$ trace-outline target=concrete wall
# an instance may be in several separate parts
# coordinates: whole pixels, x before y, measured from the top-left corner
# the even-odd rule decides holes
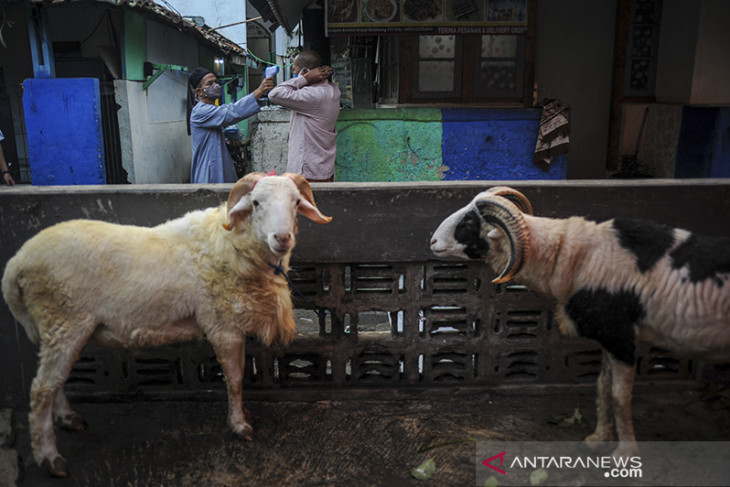
[[[655,93],[658,102],[684,104],[689,103],[692,84],[700,8],[702,2],[687,2],[683,0],[665,0],[662,5],[662,14],[660,30],[659,50],[657,60],[656,86]]]
[[[677,160],[677,151],[682,123],[683,105],[679,104],[641,103],[625,104],[623,108],[621,155],[632,155],[636,153],[638,144],[637,158],[641,164],[641,171],[655,178],[675,178],[675,168]],[[647,118],[641,135],[641,127],[643,118]]]
[[[187,132],[187,89],[188,75],[177,71],[167,71],[144,90],[142,81],[114,80],[116,100],[121,107],[117,114],[119,125],[123,165],[129,176],[129,182],[137,184],[162,183],[184,183],[190,181],[191,140]],[[151,20],[145,20],[146,58],[149,62],[159,64],[177,64],[193,69],[198,66],[198,46],[194,40],[176,30]]]
[[[159,92],[163,85],[171,84],[178,87],[169,92],[161,94],[155,102],[149,102],[153,96],[150,90],[142,91],[143,83],[138,81],[115,80],[114,84],[117,102],[121,107],[117,113],[119,125],[123,165],[129,176],[129,182],[137,184],[160,183],[184,183],[190,181],[191,149],[191,141],[188,135],[185,116],[172,121],[161,119],[161,112],[152,109],[159,105],[162,98],[170,101],[169,107],[162,114],[168,114],[174,109],[180,110],[179,105],[185,102],[180,93],[179,83],[187,80],[181,76],[179,82],[171,82],[166,75],[156,81],[162,83],[154,90]]]
[[[551,98],[561,99],[571,107],[571,143],[567,173],[568,179],[605,178],[613,55],[616,4],[616,0],[593,2],[577,2],[573,0],[541,0],[537,2],[536,77],[538,84],[538,99]]]
[[[727,49],[730,45],[730,30],[728,26],[730,19],[730,3],[725,0],[702,0],[699,21],[699,31],[697,39],[692,88],[690,100],[692,105],[703,104],[718,105],[730,103],[730,56]]]
[[[696,106],[677,104],[644,103],[624,105],[622,155],[632,155],[636,153],[640,164],[640,171],[652,177],[665,178],[730,178],[730,108],[713,106]],[[642,121],[645,117],[643,134],[639,143]]]
[[[341,110],[337,124],[337,147],[336,180],[371,182],[511,179],[566,179],[566,159],[561,155],[548,167],[535,165],[533,158],[541,113],[541,109],[449,109],[400,108],[368,110],[364,109]],[[282,109],[262,110],[252,121],[251,152],[253,170],[265,172],[273,168],[280,172],[286,170],[289,111]]]
[[[356,110],[342,110],[337,126],[338,133],[337,140],[338,147],[336,181],[435,181],[443,179],[446,168],[442,160],[442,147],[443,135],[441,110],[435,109],[402,109]]]
[[[466,109],[443,109],[443,150],[442,159],[445,167],[443,180],[465,180],[469,179],[486,180],[502,179],[521,180],[539,179],[544,180],[565,179],[567,172],[566,156],[555,156],[550,164],[534,163],[534,155],[542,113],[538,107],[527,109],[493,109],[488,110]]]
[[[274,169],[280,174],[286,171],[288,152],[288,140],[290,111],[277,108],[263,110],[250,118],[250,148],[252,168],[255,171],[267,172]]]
[[[677,159],[675,176],[679,178],[702,178],[706,177],[723,178],[730,178],[730,107],[706,107],[684,106],[682,116],[682,123],[677,152]]]
[[[47,79],[27,79],[23,84],[24,90],[23,101],[29,149],[29,161],[34,185],[104,184],[106,179],[103,138],[102,134],[99,80],[94,78],[69,78]]]
[[[681,0],[664,0],[662,7],[662,14],[657,72],[656,99],[660,102],[665,102],[698,105],[720,105],[730,103],[730,92],[727,88],[730,83],[730,58],[727,54],[727,47],[730,43],[730,31],[727,27],[730,16],[730,3],[723,0],[703,0],[695,2],[688,2]]]

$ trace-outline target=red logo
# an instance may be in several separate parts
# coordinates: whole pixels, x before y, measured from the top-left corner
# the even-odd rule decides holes
[[[506,451],[503,452],[485,460],[482,463],[483,465],[492,469],[502,474],[502,475],[506,475],[505,471],[490,464],[490,462],[498,458],[500,462],[498,467],[502,467],[504,460],[504,456],[506,453]]]

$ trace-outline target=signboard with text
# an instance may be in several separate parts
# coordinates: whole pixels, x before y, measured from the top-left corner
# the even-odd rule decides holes
[[[528,19],[527,12],[527,0],[327,0],[327,27],[328,35],[374,35],[407,33],[448,35],[457,34],[520,34],[526,32]]]

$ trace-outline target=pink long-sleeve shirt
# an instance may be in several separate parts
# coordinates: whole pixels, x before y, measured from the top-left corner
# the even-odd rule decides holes
[[[269,100],[291,111],[288,151],[287,171],[301,174],[308,179],[324,180],[333,176],[335,171],[336,147],[336,133],[335,126],[340,110],[340,89],[327,80],[308,86],[307,81],[302,75],[280,84],[270,91],[268,95]]]

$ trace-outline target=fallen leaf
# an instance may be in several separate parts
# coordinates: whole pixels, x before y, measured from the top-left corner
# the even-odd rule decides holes
[[[498,481],[494,476],[490,476],[490,477],[486,479],[483,485],[483,487],[498,487]]]
[[[569,418],[564,419],[559,426],[565,427],[583,423],[582,416],[578,408],[575,408],[573,415]]]
[[[547,480],[548,476],[548,472],[544,469],[538,469],[531,472],[530,477],[530,484],[533,486],[539,485],[543,483]]]
[[[578,408],[575,408],[573,415],[569,417],[561,414],[553,416],[547,420],[548,423],[556,425],[560,427],[567,427],[579,424],[583,424],[583,418]]]
[[[415,478],[419,480],[427,480],[431,478],[436,469],[435,463],[433,458],[429,458],[417,467],[411,470],[411,475]]]

